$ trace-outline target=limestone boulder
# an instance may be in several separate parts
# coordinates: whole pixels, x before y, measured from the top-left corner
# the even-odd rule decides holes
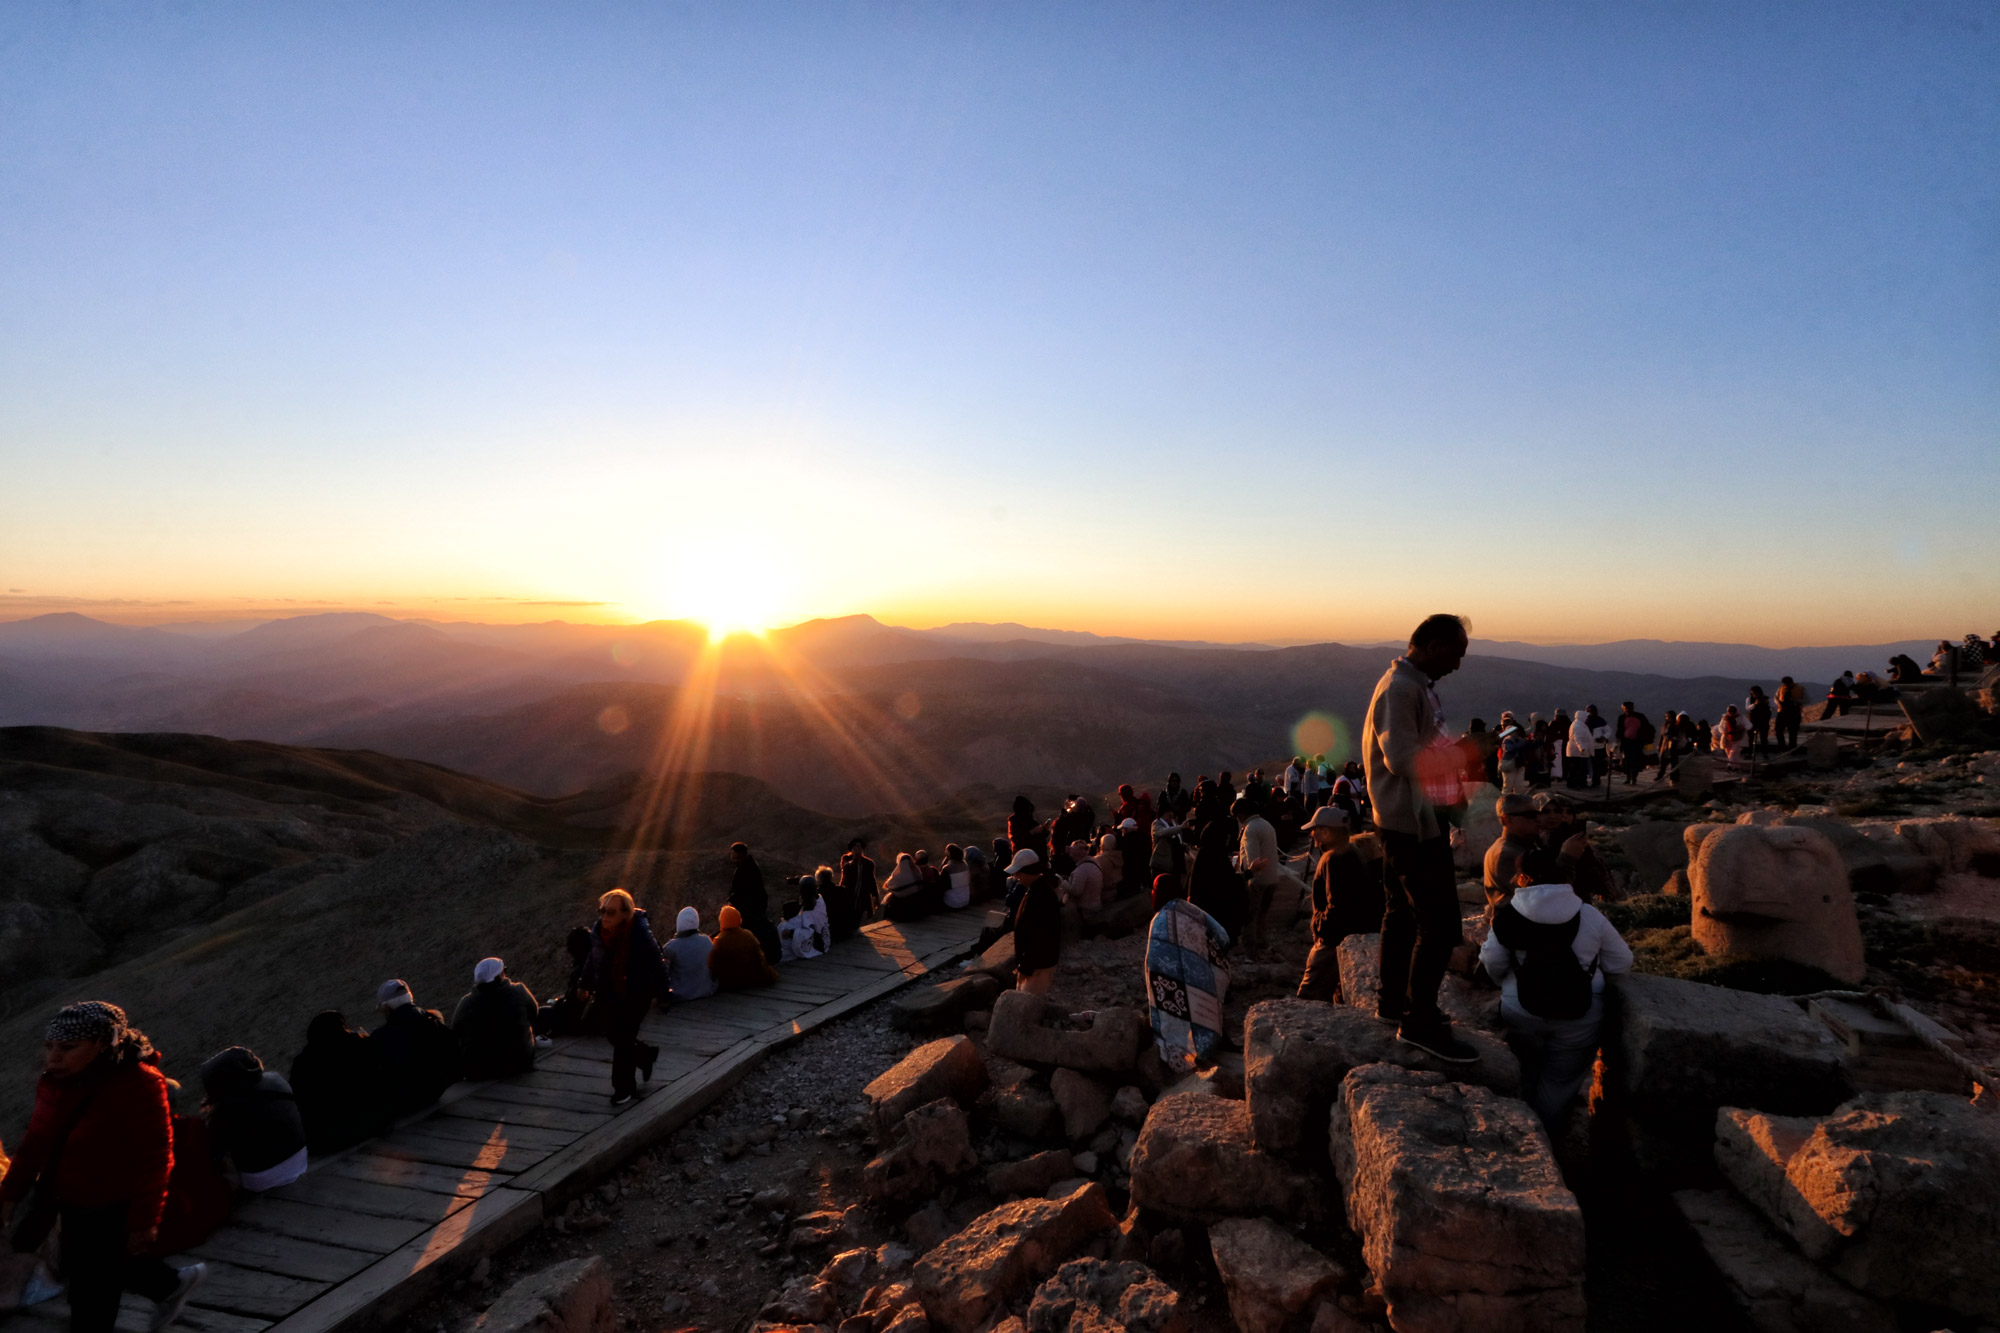
[[[1518,1329],[1583,1330],[1584,1225],[1580,1206],[1564,1184],[1539,1121],[1525,1104],[1477,1086],[1453,1082],[1438,1074],[1378,1064],[1354,1070],[1331,1114],[1335,1169],[1368,1264],[1386,1298],[1391,1326],[1400,1331]]]
[[[962,1035],[930,1042],[918,1048],[868,1084],[864,1091],[880,1133],[891,1134],[909,1111],[945,1096],[965,1107],[971,1107],[988,1086],[988,1070],[976,1044]]]
[[[1673,780],[1676,793],[1683,801],[1694,802],[1705,800],[1714,794],[1716,767],[1714,759],[1698,754],[1683,759],[1676,769]]]
[[[1327,1115],[1347,1074],[1356,1067],[1384,1062],[1438,1072],[1453,1070],[1462,1079],[1514,1095],[1520,1088],[1519,1061],[1505,1043],[1483,1031],[1461,1027],[1458,1034],[1479,1053],[1479,1060],[1471,1066],[1452,1066],[1396,1039],[1395,1029],[1360,1008],[1293,998],[1261,1002],[1251,1007],[1245,1022],[1245,1092],[1255,1144],[1262,1150],[1316,1160],[1325,1156]]]
[[[995,980],[1003,989],[1013,987],[1017,979],[1015,946],[1012,933],[1008,932],[982,952],[974,966],[977,971]]]
[[[970,1122],[965,1110],[949,1098],[939,1098],[906,1114],[895,1132],[893,1144],[864,1167],[863,1181],[870,1198],[878,1202],[910,1202],[934,1195],[946,1179],[976,1168],[979,1159],[970,1142]]]
[[[1088,1258],[1067,1261],[1035,1291],[1024,1320],[1027,1333],[1108,1333],[1121,1328],[1133,1333],[1184,1333],[1187,1323],[1178,1294],[1143,1263],[1132,1261],[1115,1262]]]
[[[1749,1328],[1758,1333],[1895,1333],[1899,1326],[1891,1308],[1857,1292],[1802,1257],[1759,1214],[1727,1190],[1686,1190],[1673,1193],[1674,1205],[1706,1253]]]
[[[1980,820],[1962,816],[1945,816],[1901,821],[1895,825],[1895,834],[1926,860],[1938,877],[1969,872],[1989,877],[2000,877],[2000,831]]]
[[[915,1265],[913,1288],[931,1323],[950,1333],[973,1333],[1012,1300],[1048,1276],[1096,1236],[1117,1226],[1102,1187],[1092,1182],[1059,1199],[1025,1199],[999,1206],[978,1218],[922,1256]]]
[[[1860,929],[1845,866],[1835,845],[1812,830],[1800,827],[1716,826],[1690,861],[1693,939],[1711,953],[1782,959],[1817,967],[1846,984],[1859,984],[1866,972]]]
[[[1062,1115],[1065,1135],[1073,1142],[1085,1142],[1094,1137],[1111,1116],[1112,1092],[1087,1075],[1065,1068],[1057,1068],[1050,1077],[1050,1091]]]
[[[1096,1011],[1085,1019],[1029,993],[1016,990],[1003,993],[994,1004],[987,1039],[992,1052],[1007,1059],[1034,1066],[1059,1067],[1086,1072],[1116,1073],[1132,1070],[1141,1044],[1151,1036],[1145,1013],[1136,1009],[1114,1007]]]
[[[601,1256],[593,1255],[556,1264],[513,1284],[472,1326],[479,1333],[611,1333],[621,1325],[614,1308],[611,1275]]]
[[[1852,1287],[1878,1299],[1928,1303],[1981,1319],[2000,1315],[2000,1118],[1957,1097],[1928,1092],[1865,1094],[1813,1123],[1729,1109],[1718,1117],[1716,1158],[1728,1179],[1810,1258],[1825,1265]]]
[[[1684,826],[1677,822],[1654,820],[1636,824],[1622,830],[1619,836],[1622,849],[1635,868],[1634,892],[1643,894],[1660,893],[1675,870],[1684,869],[1689,861],[1681,830]]]
[[[964,1017],[969,1011],[989,1009],[1002,990],[1001,983],[980,971],[936,985],[916,987],[890,1004],[890,1024],[900,1030],[915,1033],[944,1033],[956,1031],[962,1026]]]
[[[1232,1218],[1214,1224],[1208,1229],[1212,1256],[1227,1293],[1231,1314],[1240,1333],[1281,1333],[1291,1321],[1334,1292],[1344,1275],[1338,1266],[1282,1226],[1263,1218]]]
[[[1716,1109],[1727,1104],[1786,1114],[1817,1114],[1832,1110],[1851,1094],[1844,1044],[1790,1000],[1664,977],[1627,973],[1612,977],[1607,993],[1611,1002],[1602,1040],[1608,1090],[1636,1117],[1691,1131],[1704,1140],[1712,1134]]]
[[[1182,1220],[1214,1221],[1231,1216],[1265,1215],[1292,1220],[1317,1216],[1321,1208],[1320,1193],[1313,1176],[1279,1155],[1261,1150],[1254,1142],[1249,1111],[1242,1102],[1196,1092],[1167,1094],[1152,1106],[1129,1160],[1131,1200],[1145,1208]]]
[[[1380,933],[1348,935],[1335,950],[1340,972],[1342,1002],[1372,1018],[1377,1009],[1380,990]],[[1498,1017],[1498,991],[1476,989],[1459,976],[1447,974],[1440,987],[1438,999],[1439,1008],[1457,1028],[1482,1031],[1504,1041],[1504,1029]]]
[[[1784,827],[1809,829],[1827,838],[1835,846],[1848,873],[1849,886],[1852,892],[1893,893],[1928,893],[1935,888],[1938,875],[1936,866],[1907,840],[1896,835],[1896,825],[1870,826],[1828,816],[1794,815],[1781,822]]]
[[[1058,1182],[1075,1178],[1079,1175],[1072,1154],[1063,1148],[1038,1153],[1024,1159],[996,1164],[986,1172],[987,1191],[998,1197],[1013,1195],[1031,1196],[1040,1195]]]

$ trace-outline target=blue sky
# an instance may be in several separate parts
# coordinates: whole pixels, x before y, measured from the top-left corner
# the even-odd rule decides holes
[[[1589,640],[1637,635],[1795,643],[1960,633],[2000,611],[2000,6],[1114,5],[280,6],[14,5],[0,13],[0,503],[0,581],[14,606],[227,607],[285,597],[427,609],[450,597],[605,602],[598,614],[791,617],[865,610],[905,622],[992,619],[1173,636],[1382,638],[1433,608],[1466,610],[1483,636]]]

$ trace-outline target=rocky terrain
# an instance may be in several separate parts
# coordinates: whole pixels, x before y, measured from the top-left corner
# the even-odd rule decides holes
[[[608,1328],[838,1328],[846,1333],[1100,1328],[1302,1333],[1367,1329],[1985,1329],[2000,1315],[1990,1274],[2000,1271],[2000,1116],[1963,1072],[1911,1037],[1913,1024],[1978,1064],[2000,1061],[1999,958],[1979,953],[2000,921],[1999,754],[1914,748],[1871,758],[1845,750],[1826,768],[1592,811],[1591,843],[1627,896],[1607,908],[1636,947],[1638,971],[1616,983],[1597,1079],[1566,1132],[1551,1141],[1517,1097],[1520,1071],[1495,1018],[1493,994],[1459,973],[1447,979],[1447,1007],[1481,1059],[1450,1069],[1393,1042],[1371,1016],[1374,937],[1353,937],[1340,953],[1347,1005],[1290,1000],[1305,944],[1297,921],[1235,965],[1226,1020],[1242,1047],[1212,1070],[1182,1079],[1159,1065],[1144,1027],[1140,938],[1090,940],[1067,950],[1050,1002],[999,990],[1007,944],[937,985],[920,984],[782,1052],[712,1110],[405,1324],[409,1331],[521,1328],[509,1288],[547,1273],[536,1299]],[[1892,994],[1912,1023],[1886,1020],[1866,1002],[1792,1000],[1786,994],[1862,988]],[[1786,888],[1799,864],[1818,876],[1800,896]],[[1771,929],[1772,913],[1798,908],[1798,929]],[[1467,938],[1484,928],[1468,901]]]

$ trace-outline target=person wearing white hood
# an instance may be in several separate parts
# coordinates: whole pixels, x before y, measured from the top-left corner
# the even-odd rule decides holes
[[[701,932],[698,910],[692,906],[681,908],[676,918],[676,934],[661,948],[669,979],[669,994],[676,1000],[692,1000],[709,997],[715,993],[718,985],[708,966],[708,956],[713,946],[712,938]]]
[[[1492,927],[1479,952],[1480,961],[1502,990],[1501,1014],[1512,1035],[1511,1043],[1521,1056],[1523,1093],[1554,1138],[1561,1134],[1573,1100],[1593,1062],[1603,1021],[1605,976],[1631,969],[1632,951],[1603,914],[1578,898],[1556,853],[1540,847],[1523,858],[1513,898],[1495,909]]]

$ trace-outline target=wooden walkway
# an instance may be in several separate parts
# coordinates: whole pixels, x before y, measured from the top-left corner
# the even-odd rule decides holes
[[[571,1038],[541,1052],[534,1072],[513,1079],[455,1085],[433,1110],[376,1139],[315,1162],[303,1180],[239,1204],[228,1223],[180,1263],[201,1259],[212,1271],[175,1327],[215,1333],[331,1333],[384,1327],[483,1256],[529,1234],[640,1150],[674,1132],[742,1078],[772,1050],[969,952],[987,915],[971,909],[905,925],[874,923],[821,959],[787,965],[771,988],[723,994],[650,1015],[641,1033],[662,1049],[652,1080],[636,1102],[614,1111],[609,1102],[610,1047],[602,1038]],[[6,1333],[48,1333],[68,1325],[68,1304],[60,1299],[0,1318]],[[117,1327],[143,1331],[153,1309],[150,1303],[128,1296]]]

